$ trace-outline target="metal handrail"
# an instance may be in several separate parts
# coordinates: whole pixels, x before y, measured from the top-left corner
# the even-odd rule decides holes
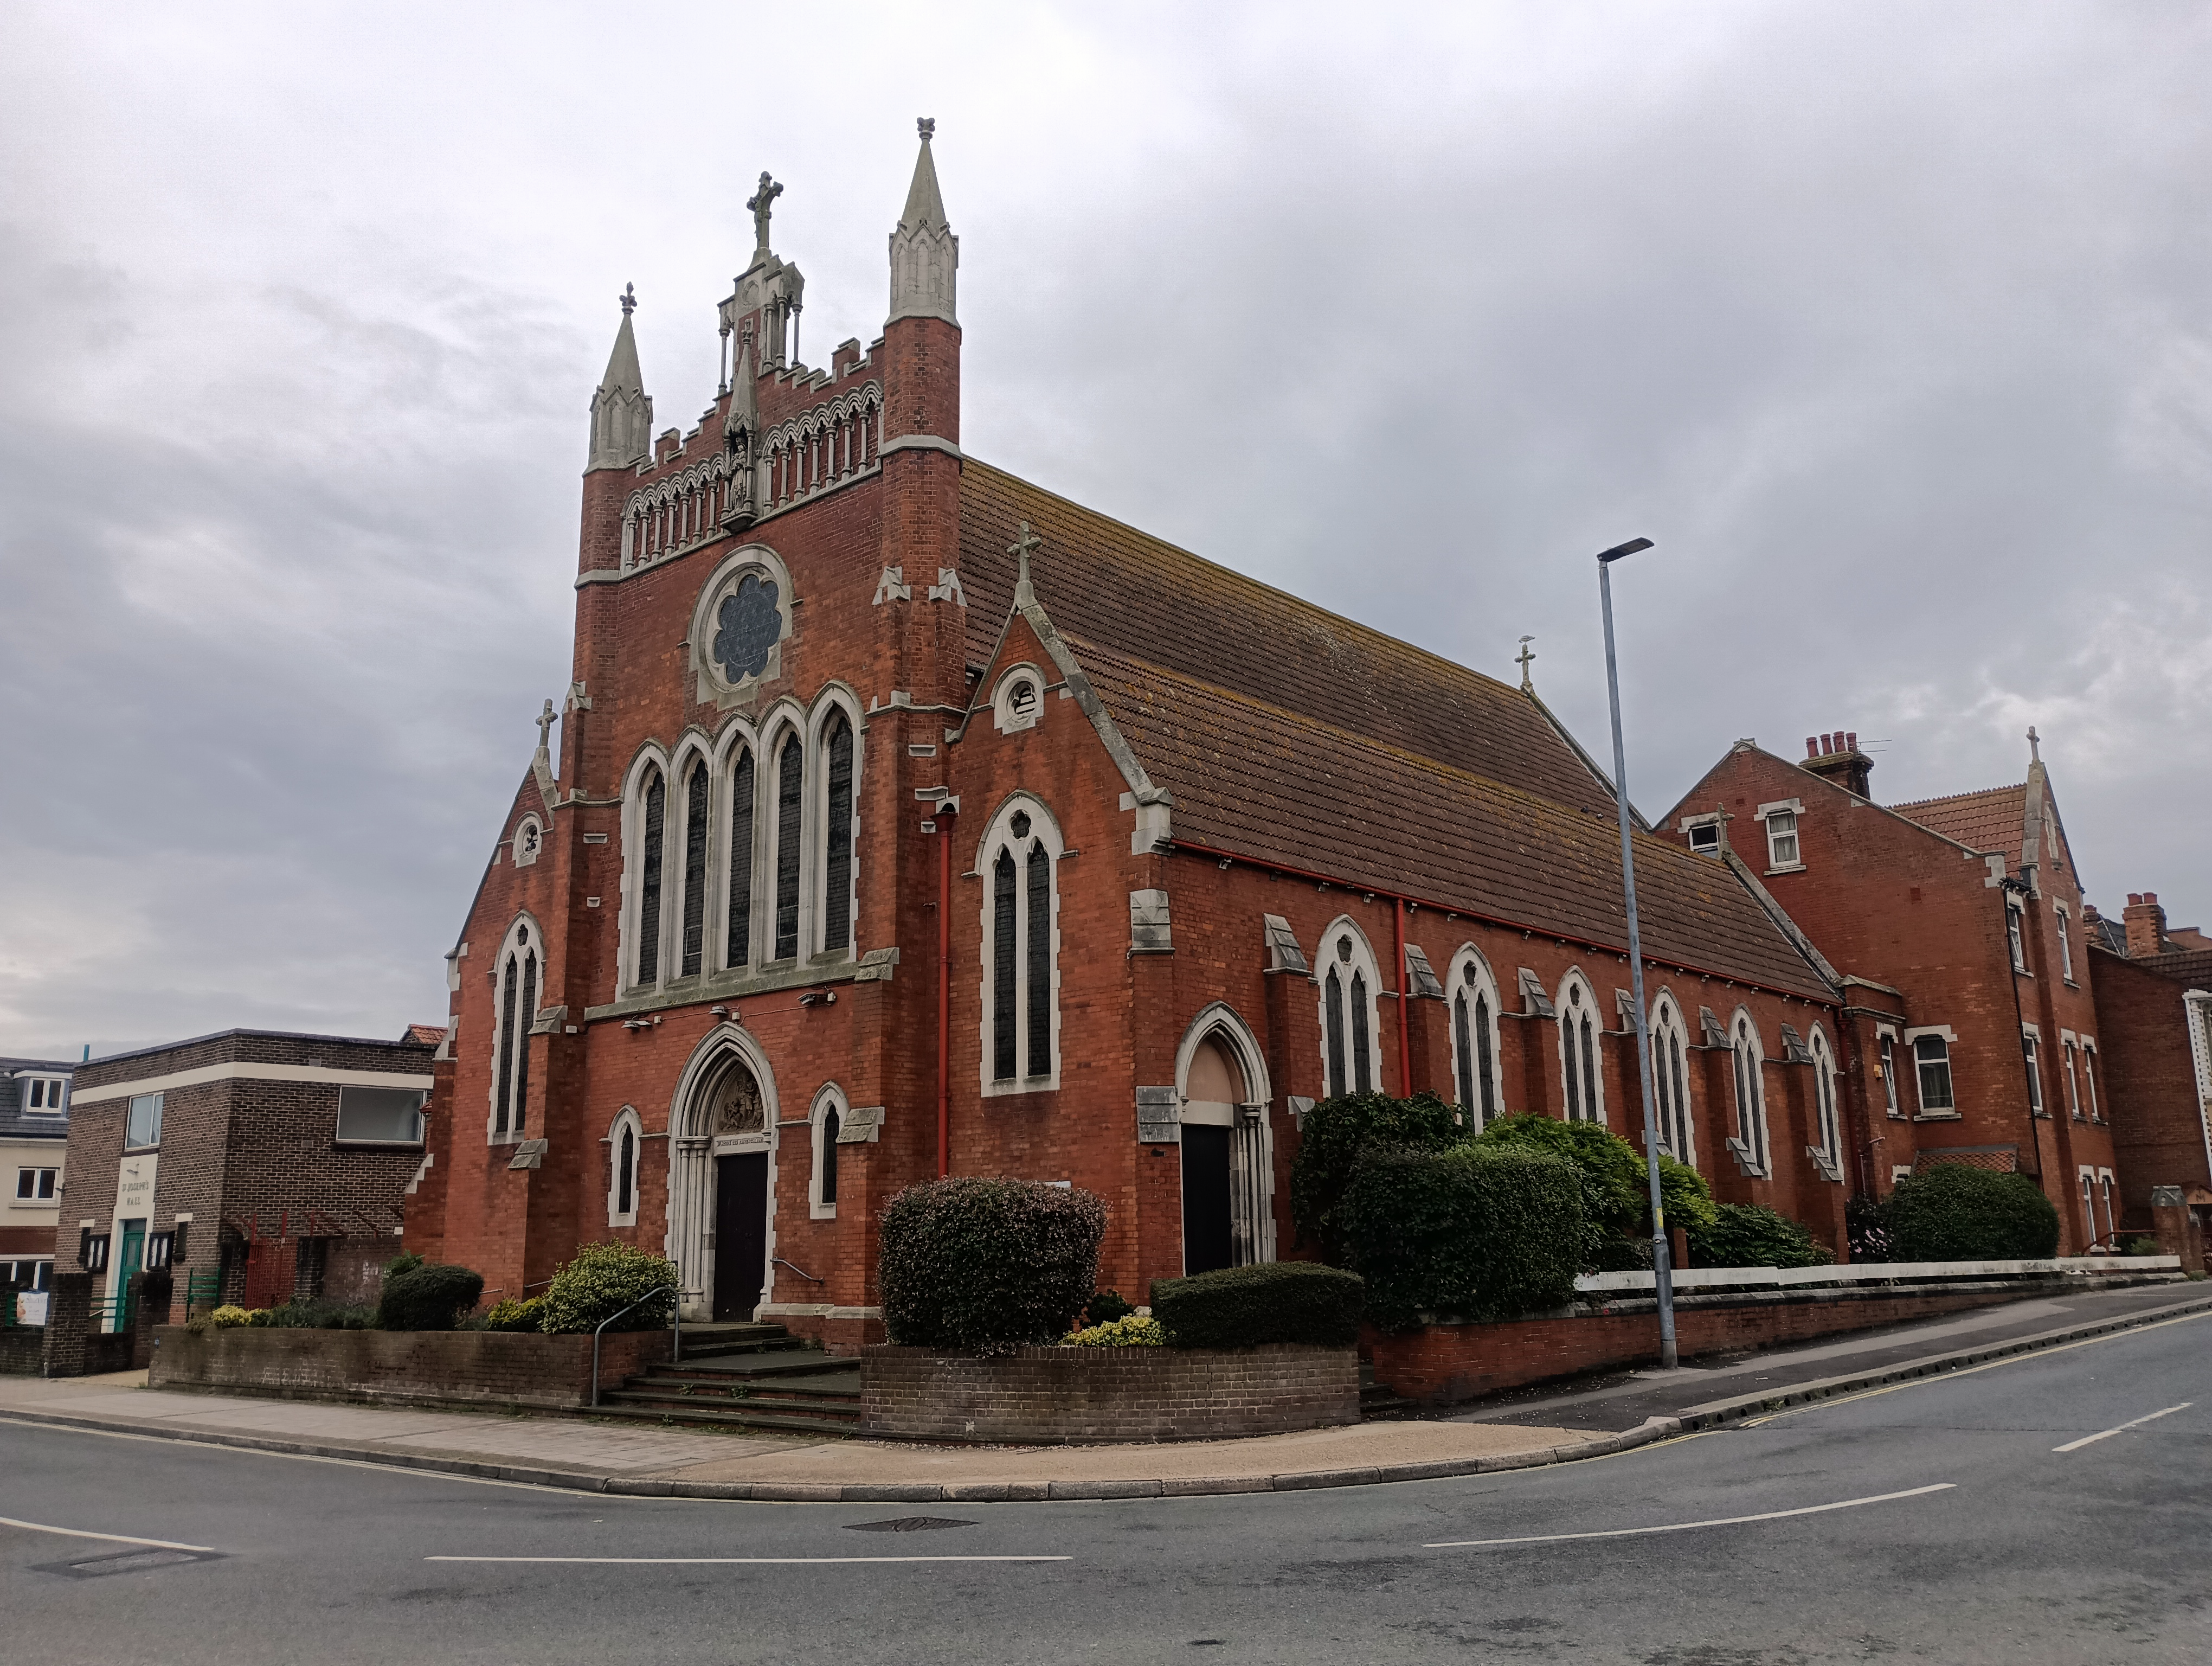
[[[675,1293],[678,1299],[673,1305],[672,1329],[674,1334],[673,1352],[675,1359],[680,1363],[680,1334],[681,1289],[678,1285],[657,1286],[602,1321],[593,1332],[592,1373],[590,1407],[595,1409],[599,1406],[599,1378],[602,1334],[608,1325],[660,1293]]]
[[[785,1266],[802,1278],[818,1285],[826,1283],[826,1280],[809,1274],[781,1256],[772,1257],[773,1264]]]

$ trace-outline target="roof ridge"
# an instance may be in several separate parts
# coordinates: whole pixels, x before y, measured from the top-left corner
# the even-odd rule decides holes
[[[1079,514],[1107,522],[1139,538],[1158,545],[1259,591],[1279,597],[1301,611],[1332,621],[1510,694],[1520,693],[1517,686],[1449,657],[1322,606],[1308,599],[1202,555],[1150,532],[978,458],[973,453],[963,453],[963,472],[970,465],[1052,498]]]
[[[1901,812],[1913,808],[2015,792],[2025,793],[2029,783],[2025,781],[1954,793],[1938,795],[1917,800],[1904,801],[1893,804],[1888,807]]]

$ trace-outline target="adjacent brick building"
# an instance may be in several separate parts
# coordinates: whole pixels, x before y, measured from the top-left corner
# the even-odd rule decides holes
[[[961,447],[957,264],[924,124],[923,147],[890,247],[890,315],[877,341],[840,343],[818,370],[798,362],[799,271],[769,249],[770,180],[755,198],[757,251],[718,313],[725,386],[697,428],[653,435],[626,296],[617,344],[590,412],[571,683],[514,797],[449,962],[453,1016],[438,1057],[425,1173],[407,1213],[408,1246],[480,1268],[495,1289],[537,1285],[582,1242],[616,1237],[669,1252],[696,1314],[778,1316],[844,1347],[875,1332],[874,1214],[896,1189],[947,1171],[1073,1182],[1108,1200],[1102,1281],[1138,1296],[1155,1277],[1292,1253],[1286,1182],[1304,1108],[1330,1091],[1437,1090],[1483,1117],[1528,1110],[1640,1128],[1614,805],[1607,781],[1537,698],[1242,577],[991,467]],[[1753,879],[1643,832],[1637,865],[1668,1141],[1730,1198],[1773,1204],[1839,1249],[1850,1168],[1838,1076],[1844,994]]]
[[[1934,1162],[1954,1161],[2034,1177],[2062,1215],[2063,1254],[2112,1243],[2118,1221],[2114,1089],[2093,979],[2083,897],[2045,765],[2033,755],[2027,781],[1996,789],[1887,807],[1870,799],[1871,761],[1847,733],[1808,739],[1806,759],[1796,763],[1741,740],[1677,805],[1665,823],[1668,836],[1723,864],[1761,891],[1809,941],[1846,998],[1844,1061],[1860,1188],[1878,1194]]]
[[[8,1287],[44,1290],[51,1275],[54,1236],[65,1183],[70,1085],[75,1063],[0,1057],[0,1300],[9,1300]]]
[[[2130,893],[2118,932],[2101,936],[2091,956],[2099,1022],[2109,1051],[2108,1075],[2116,1104],[2115,1137],[2126,1223],[2132,1228],[2148,1229],[2154,1189],[2179,1187],[2189,1205],[2212,1213],[2212,952],[2192,929],[2169,930],[2155,892]]]
[[[179,1303],[195,1275],[219,1278],[221,1298],[262,1307],[298,1293],[373,1299],[380,1266],[398,1253],[405,1194],[424,1165],[422,1106],[431,1085],[432,1043],[413,1036],[396,1042],[238,1030],[100,1059],[78,1067],[70,1109],[69,1183],[53,1253],[62,1268],[99,1274],[96,1296],[112,1297],[139,1267],[171,1266]]]

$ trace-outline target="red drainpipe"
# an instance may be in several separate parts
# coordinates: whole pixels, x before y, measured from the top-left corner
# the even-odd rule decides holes
[[[952,819],[940,809],[938,818],[940,854],[940,891],[939,903],[938,1104],[938,1177],[948,1178],[950,1171],[950,1029],[949,1000],[951,963],[950,933]]]
[[[1406,902],[1402,897],[1394,897],[1394,940],[1399,999],[1398,1035],[1401,1069],[1401,1097],[1411,1097],[1409,1017],[1411,994],[1409,987],[1406,949]]]

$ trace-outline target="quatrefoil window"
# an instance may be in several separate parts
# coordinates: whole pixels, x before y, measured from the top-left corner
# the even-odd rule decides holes
[[[709,653],[729,683],[735,684],[763,672],[782,631],[777,582],[757,570],[744,573],[732,593],[723,599],[716,611],[716,629]]]

